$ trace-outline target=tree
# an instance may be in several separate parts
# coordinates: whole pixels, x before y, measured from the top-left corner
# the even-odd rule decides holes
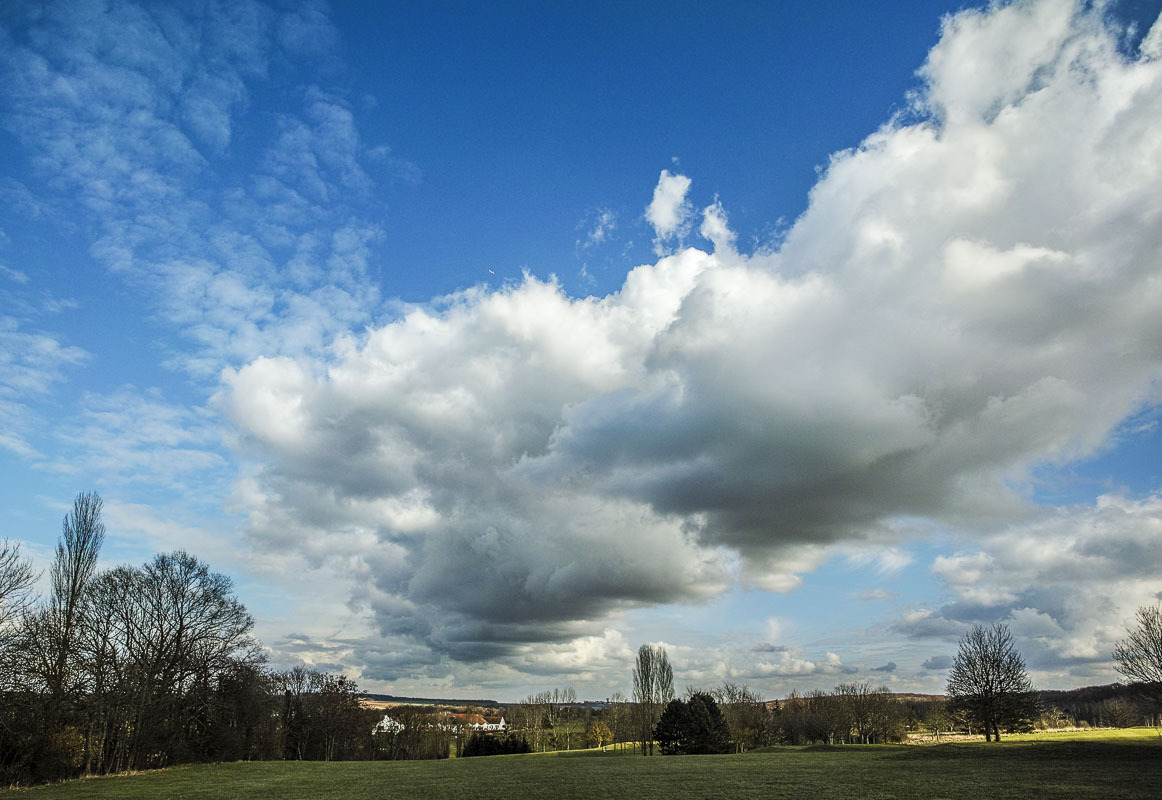
[[[5,539],[0,541],[0,691],[10,687],[13,665],[11,659],[16,630],[14,625],[21,617],[27,608],[29,591],[35,579],[30,563],[21,557],[19,545]]]
[[[984,729],[986,739],[1000,741],[1000,729],[1019,727],[1037,714],[1038,703],[1023,660],[1016,648],[1007,626],[998,623],[989,628],[977,625],[962,638],[947,684],[950,711],[961,713]]]
[[[19,545],[3,538],[0,542],[0,634],[19,617],[27,601],[27,594],[35,578],[30,563],[21,557]]]
[[[215,725],[244,726],[236,745],[250,748],[270,714],[266,710],[233,708],[243,696],[268,691],[252,684],[262,660],[249,633],[253,620],[232,593],[231,580],[212,571],[192,555],[180,552],[159,555],[139,568],[123,566],[104,571],[86,580],[69,657],[83,732],[83,767],[85,772],[118,771],[221,756],[230,746]],[[229,710],[223,707],[222,694],[228,687],[237,694]]]
[[[1162,605],[1140,607],[1137,611],[1137,628],[1127,629],[1128,637],[1117,642],[1113,654],[1116,669],[1129,683],[1134,684],[1155,703],[1162,703]]]
[[[689,726],[688,711],[685,703],[679,699],[674,699],[669,702],[660,716],[651,737],[657,740],[661,752],[665,755],[679,754],[685,752],[687,730]]]
[[[1101,712],[1104,723],[1110,727],[1123,728],[1132,727],[1141,723],[1143,715],[1133,702],[1122,697],[1114,697],[1103,702]]]
[[[598,720],[590,723],[587,732],[587,740],[591,747],[596,747],[604,749],[605,745],[613,742],[613,735],[608,725],[603,722]]]
[[[730,730],[730,734],[736,753],[772,743],[774,736],[773,718],[771,713],[759,695],[746,686],[727,682],[712,692],[721,710]]]
[[[834,689],[833,696],[836,700],[845,731],[840,733],[841,738],[857,743],[867,744],[901,740],[904,736],[907,711],[903,704],[893,697],[885,685],[874,689],[868,681],[860,683],[841,684]]]
[[[474,733],[468,739],[461,754],[462,757],[519,754],[532,752],[527,740],[512,734],[505,736],[496,736],[480,733]]]
[[[603,717],[611,733],[611,742],[615,744],[626,741],[628,735],[627,730],[633,726],[630,724],[631,718],[629,705],[621,692],[615,692],[608,700]]]
[[[730,732],[720,709],[712,696],[704,692],[692,692],[687,702],[677,699],[670,701],[661,715],[653,733],[663,754],[705,754],[726,753],[731,749]]]
[[[49,693],[49,715],[59,715],[65,695],[74,689],[74,655],[85,590],[95,573],[99,552],[105,536],[105,527],[101,520],[102,500],[95,492],[77,494],[72,510],[63,520],[61,538],[58,542],[54,561],[50,571],[51,591],[48,606],[27,621],[27,643],[34,660],[34,671]]]
[[[672,668],[664,648],[643,644],[639,649],[633,672],[633,691],[635,704],[635,720],[643,755],[653,754],[653,731],[661,714],[662,708],[672,700],[674,696]]]

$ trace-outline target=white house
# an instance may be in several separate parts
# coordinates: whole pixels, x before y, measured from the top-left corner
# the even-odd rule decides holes
[[[377,723],[373,728],[373,733],[396,733],[404,729],[404,725],[394,719],[389,715],[385,714],[384,718]]]

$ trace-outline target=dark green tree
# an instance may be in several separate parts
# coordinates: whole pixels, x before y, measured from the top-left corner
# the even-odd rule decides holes
[[[687,701],[675,699],[667,705],[655,727],[653,735],[658,742],[663,754],[709,754],[730,752],[731,746],[729,728],[714,698],[706,692],[694,692]]]
[[[662,753],[666,755],[680,754],[686,752],[687,739],[689,727],[689,716],[686,702],[679,699],[674,699],[669,702],[660,717],[658,722],[653,731],[653,738],[657,741]]]

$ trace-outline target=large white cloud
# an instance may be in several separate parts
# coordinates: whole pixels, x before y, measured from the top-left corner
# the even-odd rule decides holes
[[[979,531],[1033,515],[1023,489],[1034,467],[1070,462],[1097,450],[1126,416],[1157,401],[1162,353],[1156,326],[1162,306],[1162,63],[1145,53],[1125,53],[1099,10],[1042,1],[952,16],[923,68],[914,107],[849,151],[836,154],[810,196],[810,205],[775,253],[736,254],[721,203],[706,208],[702,230],[715,252],[688,249],[632,271],[617,294],[580,300],[534,277],[499,290],[471,289],[411,309],[389,323],[339,341],[327,358],[262,358],[227,373],[216,403],[237,428],[237,450],[254,460],[239,507],[250,511],[252,541],[327,558],[333,542],[361,542],[343,555],[361,563],[355,594],[374,613],[380,630],[463,660],[516,657],[530,641],[583,642],[599,635],[609,615],[634,606],[703,599],[738,581],[784,591],[836,545],[895,542],[917,517]],[[683,226],[689,179],[663,172],[648,216],[661,239]],[[995,556],[951,556],[940,575],[967,575]],[[1046,637],[1055,634],[1031,599],[1019,619]],[[998,585],[994,601],[1013,602],[1016,589]],[[923,620],[946,631],[956,623],[927,613]],[[790,661],[770,666],[771,673],[797,669]]]

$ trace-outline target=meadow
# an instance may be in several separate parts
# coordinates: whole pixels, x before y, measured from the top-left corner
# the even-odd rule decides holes
[[[140,774],[80,780],[18,792],[29,800],[143,798],[345,798],[448,798],[482,800],[540,797],[563,800],[629,797],[641,800],[672,798],[895,798],[899,799],[978,798],[1157,798],[1162,784],[1162,739],[1154,727],[1123,730],[1013,736],[999,744],[963,742],[921,746],[905,745],[778,747],[727,756],[630,757],[587,751],[418,762],[260,762],[186,766]]]

